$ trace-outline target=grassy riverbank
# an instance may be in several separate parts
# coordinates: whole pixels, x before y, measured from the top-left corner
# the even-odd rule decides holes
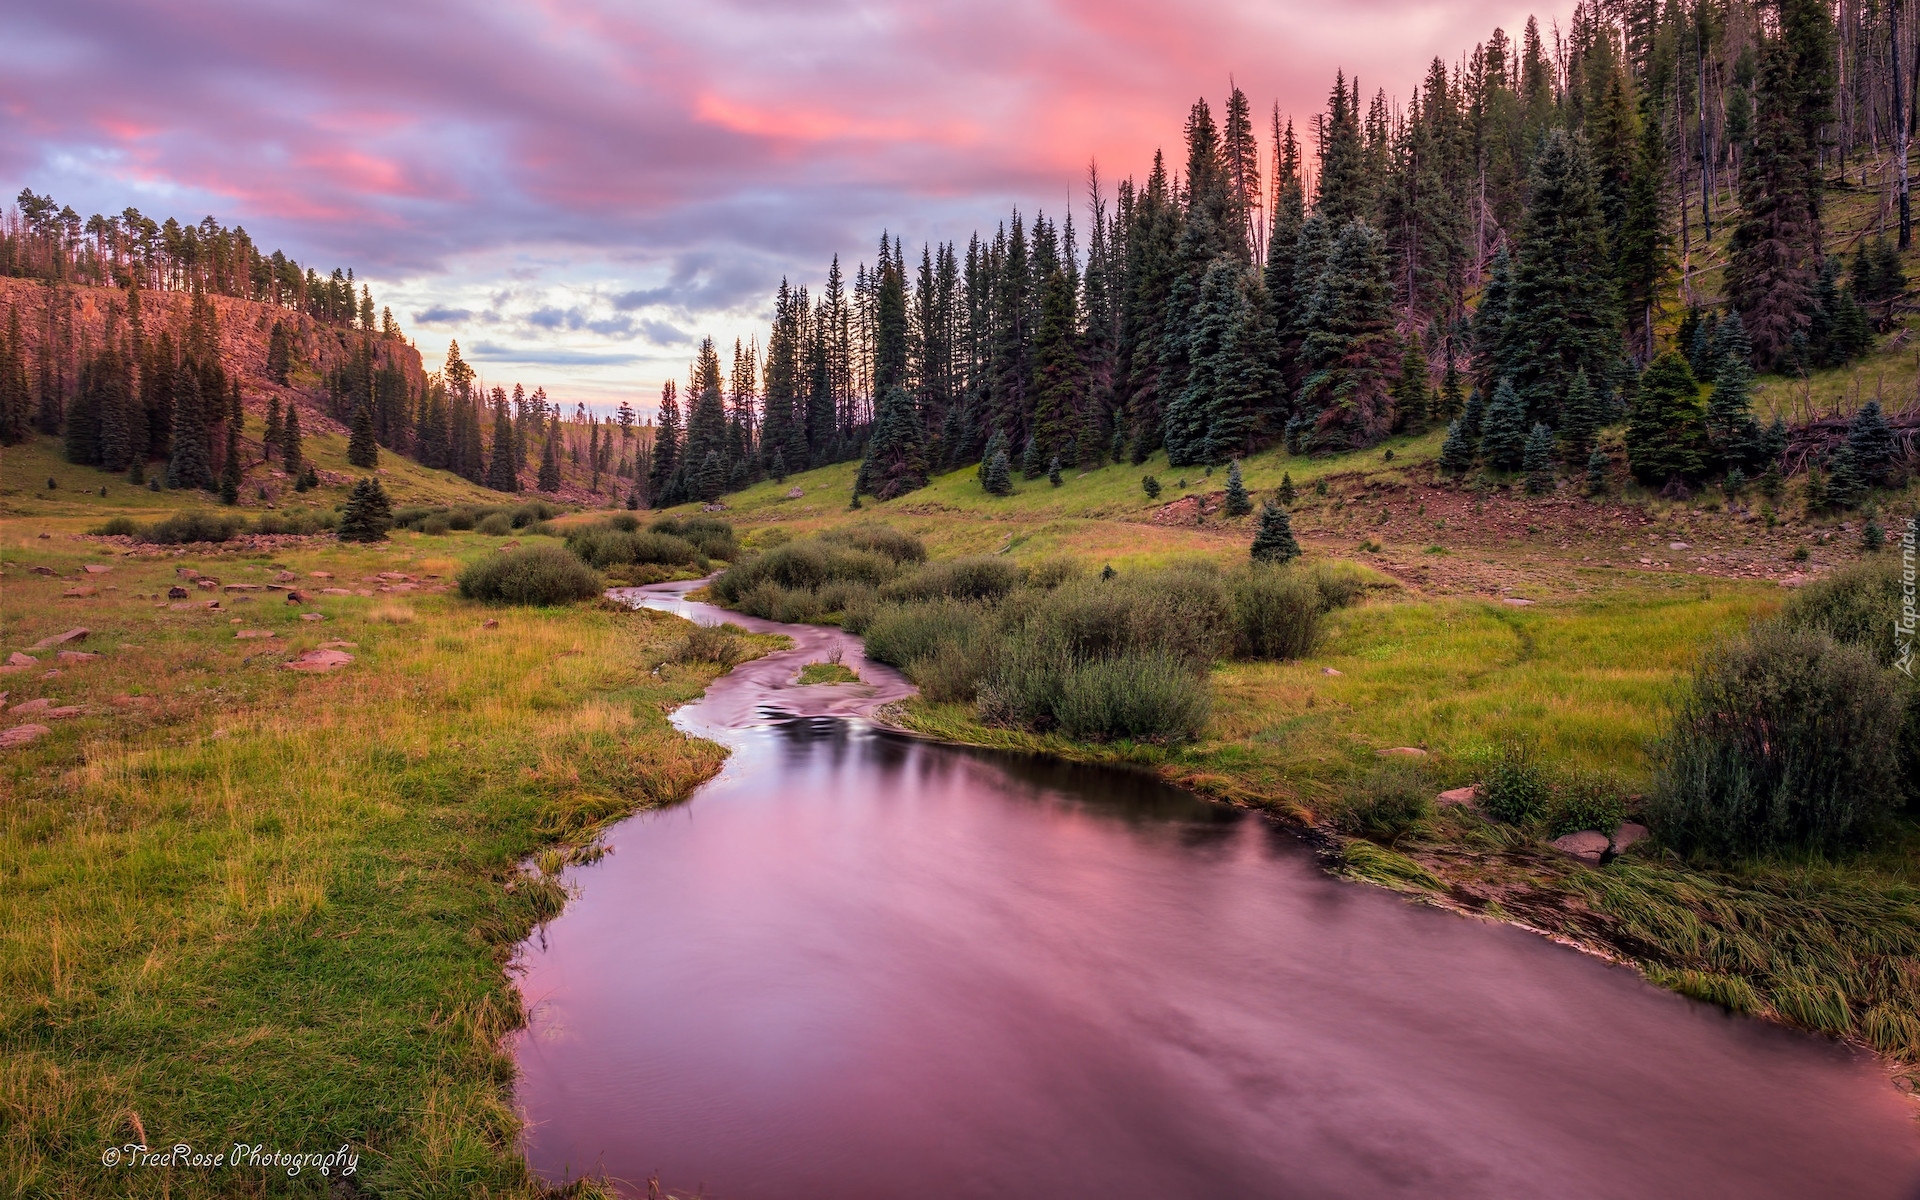
[[[5,725],[43,721],[50,732],[0,760],[0,1195],[217,1195],[326,1190],[311,1168],[294,1183],[261,1170],[103,1167],[103,1149],[134,1140],[220,1152],[243,1140],[294,1154],[355,1146],[363,1182],[384,1196],[529,1195],[537,1191],[513,1145],[512,1064],[500,1040],[521,1018],[506,966],[513,946],[565,901],[555,875],[610,819],[681,798],[719,767],[723,750],[673,731],[665,712],[699,693],[721,668],[685,656],[683,621],[586,605],[562,610],[491,609],[460,600],[449,587],[462,562],[498,551],[503,538],[396,533],[393,543],[354,548],[320,537],[186,554],[109,545],[75,536],[112,508],[79,503],[71,491],[56,505],[13,491],[0,565],[9,653],[76,626],[91,633],[66,647],[100,657],[61,662],[50,649],[0,682],[10,709],[37,698],[81,710],[62,719],[9,712]],[[290,658],[335,642],[353,661],[319,675],[283,669]],[[265,587],[286,572],[309,599],[295,606]],[[181,579],[181,567],[218,578],[212,591]],[[155,599],[185,583],[189,601]]]
[[[1909,1091],[1920,1059],[1920,834],[1908,819],[1877,850],[1830,861],[1809,857],[1728,863],[1683,860],[1653,839],[1598,868],[1551,849],[1549,827],[1496,823],[1473,810],[1427,803],[1436,792],[1483,780],[1509,743],[1531,744],[1549,773],[1592,780],[1633,807],[1652,779],[1648,751],[1704,647],[1775,613],[1798,578],[1859,559],[1858,517],[1808,516],[1791,493],[1774,506],[1713,496],[1672,504],[1617,485],[1602,502],[1568,494],[1534,500],[1490,484],[1463,487],[1436,479],[1430,464],[1438,442],[1432,434],[1358,454],[1310,461],[1270,450],[1244,464],[1249,489],[1269,493],[1288,478],[1298,492],[1294,523],[1312,561],[1348,561],[1371,581],[1358,605],[1325,613],[1318,648],[1295,661],[1221,661],[1210,671],[1213,711],[1196,738],[1173,742],[1090,742],[983,722],[976,704],[915,699],[895,712],[906,727],[959,742],[1141,766],[1204,795],[1276,811],[1317,831],[1331,868],[1467,912],[1520,922],[1640,966],[1650,980],[1700,998],[1840,1036],[1883,1051]],[[1224,479],[1154,461],[1071,476],[1057,489],[1035,479],[1004,500],[986,495],[966,470],[898,500],[846,510],[851,467],[826,468],[728,498],[751,546],[877,521],[922,539],[935,559],[984,554],[1029,567],[1064,558],[1090,574],[1109,564],[1125,575],[1199,560],[1228,568],[1245,560],[1252,518],[1227,519],[1219,508]],[[1370,826],[1350,813],[1412,780],[1423,794],[1416,810]],[[1166,490],[1150,499],[1138,481],[1151,472]]]

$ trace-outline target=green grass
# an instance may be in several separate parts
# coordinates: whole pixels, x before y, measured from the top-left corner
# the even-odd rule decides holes
[[[856,683],[861,682],[857,673],[838,662],[817,662],[806,664],[801,670],[798,683],[806,685]]]
[[[269,551],[134,557],[70,536],[92,522],[73,516],[11,522],[0,556],[8,651],[78,624],[97,660],[10,673],[0,684],[13,704],[38,696],[86,709],[28,747],[0,753],[0,1168],[7,1195],[221,1195],[261,1189],[322,1193],[318,1175],[268,1186],[263,1172],[107,1171],[99,1155],[143,1129],[149,1144],[224,1148],[241,1139],[294,1151],[356,1146],[363,1179],[387,1195],[523,1195],[535,1190],[515,1147],[511,1060],[499,1040],[522,1019],[505,966],[516,943],[565,902],[557,871],[590,848],[597,829],[637,807],[672,803],[717,769],[724,751],[673,731],[664,712],[697,694],[721,668],[679,656],[685,622],[588,604],[561,610],[485,609],[442,591],[465,560],[495,552],[493,538],[399,534],[392,543],[353,548],[322,538]],[[233,583],[265,583],[291,569],[304,587],[338,584],[358,593],[287,606],[276,592],[220,593],[222,608],[177,610],[159,600],[184,565]],[[280,669],[288,657],[327,641],[351,642],[352,664],[319,677]],[[85,579],[102,591],[79,600],[62,597],[87,562],[113,569]],[[414,575],[414,589],[384,592],[380,571]]]

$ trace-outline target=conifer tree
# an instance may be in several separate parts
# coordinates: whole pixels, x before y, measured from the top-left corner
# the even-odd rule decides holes
[[[1300,396],[1300,413],[1313,422],[1310,449],[1339,449],[1369,445],[1385,434],[1392,423],[1389,385],[1399,358],[1388,311],[1392,292],[1387,278],[1383,238],[1364,223],[1356,221],[1342,229],[1302,320],[1307,332],[1301,350],[1306,373]]]
[[[1589,494],[1597,496],[1605,492],[1610,460],[1597,443],[1590,452],[1586,461],[1586,481]]]
[[[1252,511],[1252,503],[1244,484],[1240,461],[1236,459],[1230,463],[1228,473],[1224,499],[1224,510],[1227,516],[1234,517],[1246,515]]]
[[[1625,189],[1620,225],[1609,236],[1617,264],[1621,303],[1630,322],[1637,325],[1642,352],[1650,357],[1653,352],[1654,308],[1672,266],[1669,250],[1667,181],[1669,161],[1661,119],[1644,120]]]
[[[282,429],[281,442],[282,464],[288,474],[297,476],[304,465],[304,454],[302,437],[296,407],[290,403],[287,408]]]
[[[1396,427],[1404,432],[1417,434],[1425,432],[1428,415],[1428,363],[1419,335],[1415,334],[1407,342],[1401,359],[1399,375],[1393,388]]]
[[[1856,468],[1867,483],[1876,486],[1885,484],[1895,453],[1894,437],[1877,400],[1869,400],[1859,411],[1850,424],[1847,445]]]
[[[707,477],[706,460],[710,453],[718,456],[720,488],[724,488],[726,475],[728,430],[721,390],[719,361],[711,337],[702,341],[689,381],[690,401],[682,459],[698,477],[697,488],[708,502],[718,498],[719,490],[708,496],[704,495],[704,481]]]
[[[224,459],[219,490],[221,501],[228,505],[237,505],[244,480],[244,466],[242,461],[241,422],[237,414],[227,422]]]
[[[1472,316],[1471,329],[1475,390],[1482,395],[1490,393],[1500,380],[1511,373],[1506,356],[1507,343],[1504,338],[1504,328],[1511,309],[1510,300],[1513,286],[1512,263],[1506,246],[1503,241],[1495,252],[1480,301]],[[1477,423],[1470,423],[1468,432],[1477,434]]]
[[[287,386],[291,364],[291,348],[289,333],[281,322],[275,320],[271,330],[266,362],[266,372],[270,380],[277,385]]]
[[[1740,313],[1758,365],[1771,369],[1782,364],[1809,332],[1819,237],[1817,164],[1799,116],[1801,81],[1795,78],[1796,56],[1784,36],[1762,38],[1754,136],[1741,157],[1741,218],[1730,241],[1725,290],[1733,308]]]
[[[542,458],[536,484],[538,490],[550,493],[557,492],[561,485],[561,474],[555,435],[549,434],[544,440]]]
[[[1142,489],[1150,499],[1157,499],[1162,491],[1162,486],[1154,475],[1149,474],[1142,477]]]
[[[1462,429],[1472,447],[1478,447],[1484,430],[1486,407],[1483,391],[1475,387],[1468,395],[1461,414]]]
[[[1047,475],[1050,485],[1057,488],[1063,485],[1063,479],[1060,458],[1056,456],[1050,461]]]
[[[1456,418],[1449,425],[1439,458],[1439,464],[1442,470],[1456,476],[1464,475],[1472,468],[1475,457],[1475,444],[1465,425],[1464,418]]]
[[[1834,506],[1845,509],[1856,507],[1866,497],[1869,482],[1850,445],[1843,445],[1831,454],[1829,462],[1830,472],[1826,488],[1827,500]]]
[[[1606,422],[1605,402],[1591,384],[1586,372],[1579,370],[1567,391],[1559,430],[1564,460],[1570,464],[1577,464],[1584,460],[1598,431]]]
[[[1751,421],[1752,348],[1737,310],[1719,321],[1713,331],[1710,354],[1713,365],[1714,389],[1706,411],[1706,425],[1710,437],[1725,453]]]
[[[1283,564],[1300,557],[1301,549],[1291,529],[1290,517],[1286,509],[1268,502],[1262,509],[1250,549],[1251,558],[1257,562]]]
[[[1280,504],[1290,508],[1294,503],[1297,497],[1297,492],[1289,473],[1283,473],[1283,478],[1276,492],[1277,497]]]
[[[1481,440],[1481,452],[1488,466],[1497,471],[1512,472],[1522,469],[1529,435],[1526,408],[1510,381],[1502,380],[1496,387],[1492,402],[1487,408]]]
[[[987,479],[992,460],[997,456],[1005,456],[1008,446],[1008,441],[1004,433],[996,428],[987,441],[975,475],[982,487],[987,489]]]
[[[649,493],[655,507],[666,507],[681,502],[675,484],[680,472],[682,445],[681,419],[675,383],[669,379],[663,386],[659,406],[652,460],[649,473]],[[549,486],[546,466],[543,461],[539,482],[539,490],[552,491],[558,487],[558,463],[554,463],[553,484]]]
[[[1003,496],[1013,494],[1013,485],[1010,459],[1004,443],[983,463],[984,471],[981,482],[984,490],[990,495]]]
[[[719,449],[709,450],[702,462],[696,479],[697,497],[705,503],[715,503],[724,492],[726,481],[726,468]]]
[[[370,543],[386,540],[392,524],[390,500],[375,477],[364,477],[353,485],[342,513],[337,532],[338,540],[345,542]]]
[[[1024,479],[1038,479],[1043,473],[1043,464],[1036,441],[1030,436],[1025,443],[1021,461],[1021,473]]]
[[[262,441],[263,459],[269,461],[280,448],[284,440],[284,417],[280,397],[275,393],[269,397],[268,411]]]
[[[520,491],[517,469],[518,451],[513,424],[505,400],[500,400],[495,406],[492,440],[492,452],[485,483],[490,489],[506,493],[514,493]]]
[[[1699,399],[1699,389],[1685,358],[1673,350],[1658,355],[1640,380],[1626,434],[1629,467],[1636,479],[1651,487],[1662,487],[1671,480],[1696,480],[1706,473],[1707,437],[1704,412]]]
[[[784,451],[783,447],[775,447],[770,462],[770,473],[775,482],[784,482],[787,475],[787,469]]]
[[[174,405],[173,454],[168,466],[166,483],[168,487],[178,489],[193,488],[211,490],[215,485],[208,449],[208,433],[205,404],[200,388],[199,374],[184,358],[176,372],[173,391]]]
[[[1439,414],[1449,420],[1461,414],[1464,406],[1461,375],[1449,344],[1439,395]]]
[[[352,414],[347,458],[350,465],[371,470],[378,465],[378,445],[375,435],[371,404],[363,395],[356,403]]]
[[[1514,270],[1509,315],[1501,329],[1501,353],[1510,381],[1532,419],[1558,421],[1568,385],[1581,369],[1592,378],[1603,378],[1621,351],[1615,299],[1615,265],[1608,251],[1604,219],[1584,144],[1558,129],[1543,138],[1530,178],[1527,220]]]
[[[1553,444],[1552,431],[1545,425],[1536,423],[1528,436],[1524,452],[1522,467],[1526,474],[1526,488],[1531,495],[1545,495],[1554,490]]]
[[[1032,436],[1036,455],[1052,458],[1067,447],[1080,423],[1080,407],[1084,385],[1082,365],[1076,344],[1077,313],[1073,286],[1064,270],[1055,269],[1043,284],[1040,314],[1032,348],[1034,409]]]
[[[905,388],[895,383],[880,398],[856,494],[864,490],[884,501],[926,486],[928,468],[923,430],[911,397]]]

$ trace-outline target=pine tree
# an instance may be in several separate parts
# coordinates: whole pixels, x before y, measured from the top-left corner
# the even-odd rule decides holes
[[[194,488],[212,490],[215,483],[210,461],[205,403],[200,388],[199,374],[184,358],[176,373],[173,391],[174,403],[173,455],[168,465],[166,486],[177,489]]]
[[[1228,517],[1238,517],[1252,512],[1252,503],[1244,484],[1242,472],[1239,460],[1235,459],[1229,465],[1224,501],[1224,511]]]
[[[1283,564],[1300,557],[1301,549],[1291,529],[1290,517],[1286,509],[1268,502],[1262,509],[1250,550],[1251,558],[1257,562]]]
[[[988,439],[976,471],[976,476],[982,487],[987,489],[987,478],[993,459],[997,456],[1006,454],[1008,446],[1007,437],[996,428]]]
[[[1298,405],[1302,417],[1313,421],[1309,449],[1347,449],[1371,444],[1386,433],[1391,423],[1390,381],[1399,357],[1389,313],[1391,297],[1382,236],[1358,220],[1342,229],[1301,321],[1306,331],[1301,354],[1306,372]]]
[[[681,422],[675,382],[669,380],[664,384],[659,405],[652,461],[649,473],[649,492],[655,507],[668,507],[681,501],[674,485],[680,473],[682,444]],[[558,461],[554,465],[552,486],[548,485],[546,468],[543,462],[539,483],[540,490],[551,491],[558,487]]]
[[[1512,373],[1503,332],[1510,312],[1513,280],[1511,259],[1504,240],[1495,251],[1486,283],[1471,322],[1471,338],[1476,391],[1483,395],[1491,392],[1501,379]],[[1469,432],[1477,436],[1477,423],[1470,423]]]
[[[1586,462],[1586,481],[1589,494],[1597,496],[1604,493],[1607,482],[1607,474],[1610,467],[1610,460],[1603,450],[1596,444],[1588,455]]]
[[[502,399],[495,404],[492,438],[492,453],[486,477],[486,486],[492,490],[508,493],[519,492],[519,483],[517,470],[518,454],[515,432],[506,402]]]
[[[1567,388],[1579,370],[1602,379],[1621,352],[1615,297],[1615,265],[1609,253],[1599,195],[1583,143],[1558,129],[1545,135],[1535,159],[1529,187],[1529,206],[1509,301],[1510,313],[1501,330],[1501,354],[1510,381],[1532,419],[1558,421]]]
[[[1059,457],[1055,456],[1050,462],[1047,474],[1050,485],[1057,488],[1063,485],[1062,469]]]
[[[1080,409],[1085,386],[1084,374],[1076,342],[1077,313],[1073,285],[1064,270],[1054,270],[1045,281],[1038,324],[1032,347],[1034,410],[1032,435],[1038,457],[1053,458],[1068,446],[1080,424]]]
[[[1003,496],[1012,494],[1013,489],[1011,465],[1008,453],[1003,443],[984,463],[984,472],[982,478],[983,489],[990,495]]]
[[[1457,477],[1463,475],[1472,469],[1475,457],[1475,444],[1466,427],[1464,418],[1456,418],[1449,425],[1439,458],[1439,464],[1442,470]]]
[[[1715,325],[1710,353],[1713,364],[1714,389],[1706,411],[1706,425],[1710,437],[1725,453],[1742,431],[1751,423],[1752,348],[1738,312],[1731,312]]]
[[[224,459],[219,492],[222,503],[229,505],[237,504],[244,479],[241,438],[241,422],[237,419],[230,419],[227,424]]]
[[[880,397],[856,494],[864,490],[885,501],[925,486],[928,478],[928,467],[923,430],[911,397],[903,386],[894,384]]]
[[[266,362],[266,373],[272,382],[281,386],[287,386],[291,367],[291,348],[289,333],[281,322],[275,321],[271,330]]]
[[[787,475],[787,470],[784,449],[780,447],[775,447],[770,462],[770,473],[775,482],[784,482]]]
[[[1449,348],[1446,359],[1439,396],[1439,414],[1449,420],[1461,414],[1464,406],[1461,376],[1453,354]]]
[[[1692,480],[1705,475],[1708,446],[1704,412],[1699,399],[1699,387],[1683,355],[1669,350],[1656,358],[1641,378],[1626,433],[1629,466],[1636,479],[1651,487],[1662,487],[1673,479]]]
[[[1488,466],[1496,471],[1513,472],[1522,468],[1529,435],[1525,406],[1510,381],[1502,380],[1496,387],[1492,402],[1487,408],[1480,448]]]
[[[1036,441],[1030,436],[1024,446],[1021,462],[1021,473],[1024,479],[1038,479],[1043,473],[1042,461]]]
[[[352,414],[347,459],[350,465],[364,469],[376,469],[378,461],[378,443],[375,436],[372,408],[368,399],[363,395],[356,403]]]
[[[1559,432],[1565,461],[1573,465],[1584,460],[1599,430],[1605,423],[1605,402],[1592,386],[1584,369],[1577,373],[1572,384],[1567,390]]]
[[[1428,363],[1420,338],[1417,334],[1407,340],[1401,361],[1399,375],[1393,387],[1394,421],[1396,428],[1407,433],[1417,434],[1425,432],[1429,408],[1428,397]]]
[[[1297,498],[1297,491],[1289,473],[1283,473],[1283,478],[1276,492],[1279,503],[1290,508]]]
[[[284,440],[284,417],[280,397],[277,394],[270,396],[265,428],[262,439],[263,459],[270,461],[275,452],[279,450]]]
[[[387,495],[376,478],[366,477],[356,482],[351,489],[338,526],[337,537],[342,542],[370,543],[386,540],[392,524],[391,505]]]
[[[1845,509],[1856,507],[1866,496],[1869,484],[1851,446],[1843,445],[1832,454],[1829,461],[1830,472],[1826,488],[1827,500],[1834,506]]]
[[[1814,266],[1820,254],[1817,159],[1799,115],[1801,82],[1795,78],[1796,55],[1784,36],[1762,38],[1754,138],[1741,155],[1741,218],[1730,241],[1725,290],[1734,310],[1740,313],[1758,365],[1771,369],[1786,363],[1798,343],[1810,339]]]
[[[288,474],[297,476],[304,463],[303,442],[296,407],[290,403],[287,408],[283,422],[281,441],[282,465]]]
[[[696,480],[697,498],[706,503],[716,503],[724,491],[726,480],[726,468],[719,449],[709,450],[702,462]]]
[[[1554,491],[1553,442],[1553,432],[1545,425],[1536,423],[1529,434],[1524,451],[1522,468],[1526,473],[1526,487],[1529,494],[1544,495]]]
[[[561,485],[561,473],[555,435],[550,434],[545,438],[540,469],[536,483],[537,489],[542,492],[553,493],[558,491]]]
[[[1859,411],[1850,424],[1847,445],[1856,468],[1867,483],[1876,486],[1885,485],[1895,454],[1894,436],[1877,400],[1869,400]]]

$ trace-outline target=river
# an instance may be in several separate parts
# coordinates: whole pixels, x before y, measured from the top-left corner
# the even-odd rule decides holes
[[[678,726],[732,747],[725,769],[682,806],[636,815],[608,832],[609,855],[569,874],[579,896],[523,949],[520,986],[532,1015],[516,1045],[528,1159],[549,1180],[600,1171],[639,1191],[653,1172],[670,1188],[728,1200],[893,1197],[1851,1197],[1920,1197],[1920,1143],[1911,1109],[1869,1055],[1664,992],[1625,970],[1511,927],[1458,916],[1326,875],[1297,837],[1265,817],[1207,803],[1142,775],[934,745],[877,729],[861,714],[912,689],[841,631],[753,620],[683,599],[691,583],[621,590],[634,603],[795,637],[797,648],[740,666],[675,715]],[[837,647],[870,686],[798,687],[793,676]]]

